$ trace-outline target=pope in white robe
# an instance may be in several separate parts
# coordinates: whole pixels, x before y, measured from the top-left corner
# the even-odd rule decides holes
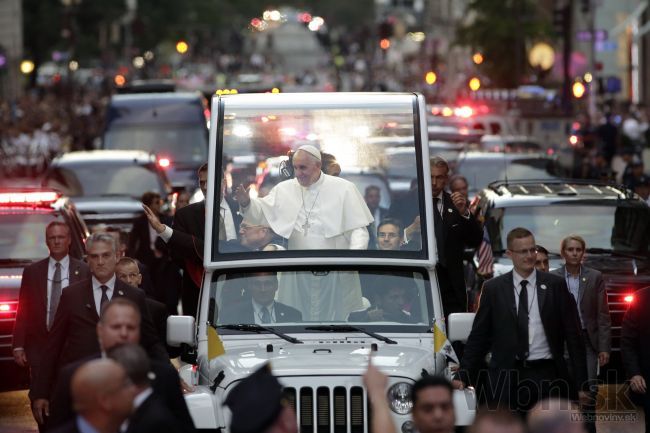
[[[362,196],[354,184],[344,179],[327,175],[321,172],[320,152],[314,146],[304,145],[296,151],[292,160],[295,177],[277,184],[264,198],[250,198],[242,185],[237,189],[236,194],[244,218],[252,223],[269,226],[277,234],[288,239],[288,250],[327,249],[367,249],[369,238],[367,226],[373,222],[373,218]],[[310,272],[302,273],[281,273],[277,299],[300,310],[305,321],[345,320],[350,312],[362,308],[361,293],[357,272],[336,272],[318,278]]]

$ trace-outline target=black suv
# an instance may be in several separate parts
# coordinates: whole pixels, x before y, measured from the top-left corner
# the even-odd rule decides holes
[[[0,372],[0,386],[3,390],[27,385],[27,370],[19,367],[13,362],[12,345],[13,329],[19,305],[18,301],[23,269],[31,263],[48,257],[49,253],[45,240],[45,228],[51,221],[61,221],[66,223],[71,231],[70,255],[78,259],[84,259],[84,243],[89,231],[72,202],[55,191],[32,188],[24,189],[4,190],[0,195]]]
[[[608,184],[584,182],[573,180],[539,180],[521,181],[493,182],[479,193],[479,211],[485,222],[494,257],[494,276],[510,271],[512,267],[510,260],[505,257],[506,243],[506,234],[515,227],[526,227],[535,234],[536,242],[549,250],[551,270],[563,264],[559,254],[561,240],[569,234],[581,235],[586,241],[585,265],[601,271],[607,287],[610,312],[612,320],[612,349],[617,353],[620,349],[620,328],[623,316],[630,302],[634,302],[634,291],[650,285],[650,208],[640,197],[623,188]]]

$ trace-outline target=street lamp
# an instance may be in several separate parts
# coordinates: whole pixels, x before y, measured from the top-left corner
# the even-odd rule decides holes
[[[23,74],[27,75],[32,73],[35,69],[35,65],[33,61],[29,60],[23,60],[20,65],[20,70]]]

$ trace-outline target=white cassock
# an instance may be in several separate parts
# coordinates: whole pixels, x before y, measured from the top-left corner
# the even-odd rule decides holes
[[[367,249],[369,238],[367,226],[373,222],[373,218],[363,198],[353,183],[337,177],[322,174],[312,186],[302,187],[295,178],[278,183],[264,198],[252,198],[249,206],[241,209],[244,218],[254,224],[267,225],[277,234],[288,239],[288,250],[329,249]],[[331,272],[326,275],[317,276],[309,272],[281,273],[279,280],[278,300],[300,310],[305,321],[345,320],[350,312],[362,309],[361,290],[357,272]]]

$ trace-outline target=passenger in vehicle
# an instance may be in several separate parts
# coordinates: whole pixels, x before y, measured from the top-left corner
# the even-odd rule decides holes
[[[366,227],[373,222],[373,218],[355,185],[349,181],[322,173],[321,153],[310,144],[298,148],[293,158],[293,169],[296,177],[279,183],[263,198],[251,198],[242,184],[236,189],[236,196],[243,216],[254,224],[267,225],[280,236],[288,239],[288,249],[367,249],[369,237]]]
[[[549,253],[547,249],[540,245],[536,245],[536,251],[537,249],[536,256],[535,267],[538,271],[549,272]]]
[[[374,222],[368,226],[370,237],[369,248],[376,248],[377,242],[377,231],[379,222],[388,216],[388,209],[384,208],[380,206],[381,196],[380,188],[376,185],[369,185],[365,190],[364,199],[374,219]]]
[[[285,248],[279,244],[278,238],[271,228],[265,225],[255,225],[245,220],[243,220],[240,225],[239,232],[241,245],[249,250],[256,251],[271,251],[284,250]]]
[[[240,303],[233,308],[222,309],[221,323],[232,324],[240,323],[249,324],[265,324],[291,322],[298,322],[302,321],[302,314],[296,309],[275,300],[275,296],[278,289],[278,280],[276,272],[262,272],[253,274],[246,278],[247,284],[246,290],[250,292],[251,300],[247,302]]]
[[[376,236],[377,238],[377,249],[380,250],[387,251],[392,250],[397,251],[401,249],[403,244],[403,230],[402,223],[396,219],[386,218],[380,222],[378,228]]]
[[[386,321],[402,323],[415,323],[417,320],[410,313],[403,310],[402,308],[408,301],[408,292],[406,288],[393,285],[386,288],[378,289],[375,303],[367,310],[360,312],[354,312],[349,315],[348,322],[363,322]]]

